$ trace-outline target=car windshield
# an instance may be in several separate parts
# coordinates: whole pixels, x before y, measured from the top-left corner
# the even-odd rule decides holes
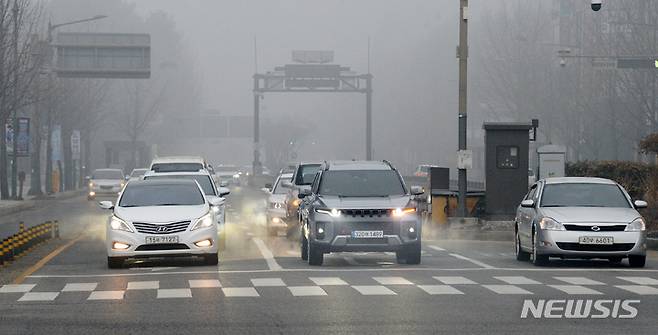
[[[323,173],[319,186],[318,194],[326,196],[357,197],[380,197],[406,194],[403,185],[396,171],[390,170],[355,170],[351,171],[328,171]]]
[[[123,192],[119,204],[120,207],[135,207],[158,206],[183,206],[200,205],[204,203],[205,199],[195,184],[160,184],[148,185],[149,184],[131,185],[130,182]]]
[[[211,177],[207,175],[151,175],[153,176],[148,176],[143,179],[149,180],[166,179],[177,179],[196,180],[200,185],[206,195],[216,195],[215,191],[212,185],[213,182]]]
[[[285,194],[287,193],[289,189],[283,185],[285,181],[291,181],[291,177],[287,177],[289,178],[279,178],[278,181],[274,187],[274,188],[272,192],[274,194]]]
[[[124,177],[123,173],[119,170],[95,170],[92,175],[92,179],[99,180],[103,179],[114,180],[123,179]]]
[[[620,187],[614,184],[578,183],[564,183],[562,184],[549,184],[544,187],[542,194],[541,207],[614,207],[629,208],[630,204]]]
[[[306,165],[300,165],[299,169],[295,178],[295,185],[308,185],[312,184],[316,174],[320,168],[320,164],[308,164]]]
[[[177,172],[194,171],[198,171],[204,168],[203,164],[197,163],[157,163],[152,166],[151,170],[158,172]]]

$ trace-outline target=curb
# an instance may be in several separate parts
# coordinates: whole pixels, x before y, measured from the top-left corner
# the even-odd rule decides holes
[[[0,217],[22,211],[31,209],[35,207],[35,203],[34,200],[28,200],[21,203],[8,207],[4,208],[0,208]]]

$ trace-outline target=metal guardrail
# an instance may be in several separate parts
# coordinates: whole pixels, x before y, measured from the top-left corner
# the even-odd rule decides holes
[[[0,266],[7,266],[17,259],[21,257],[38,245],[43,243],[48,240],[54,238],[59,238],[59,223],[56,221],[47,221],[41,224],[25,229],[25,226],[23,222],[19,222],[19,232],[2,240],[2,244],[0,246]]]

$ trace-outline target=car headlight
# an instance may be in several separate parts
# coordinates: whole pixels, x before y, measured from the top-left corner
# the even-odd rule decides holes
[[[633,231],[644,231],[646,230],[646,226],[644,221],[642,218],[638,218],[633,221],[634,222],[629,223],[625,229],[626,232]]]
[[[401,217],[407,214],[415,213],[416,212],[416,208],[397,208],[392,211],[392,215],[395,217]]]
[[[551,218],[547,217],[540,219],[539,225],[542,230],[562,230],[560,231],[566,230],[564,226],[559,222]]]
[[[215,223],[211,212],[209,212],[203,216],[198,219],[197,220],[191,229],[192,231],[198,229],[211,227]]]
[[[134,232],[130,226],[123,220],[119,218],[116,216],[112,216],[111,220],[110,221],[110,225],[111,229],[116,230],[118,230],[130,232]]]
[[[335,209],[316,209],[316,213],[325,214],[329,215],[332,217],[340,217],[341,213],[341,211],[337,209],[333,208]]]
[[[298,207],[300,205],[301,201],[300,199],[295,199],[292,201],[292,205],[295,207]]]
[[[89,182],[88,186],[91,188],[95,187],[94,186],[94,183],[93,182]]]
[[[235,179],[239,179],[240,178],[240,174],[234,174],[233,177]]]

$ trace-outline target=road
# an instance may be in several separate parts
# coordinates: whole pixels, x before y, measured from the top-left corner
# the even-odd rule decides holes
[[[310,267],[300,260],[298,245],[284,236],[268,237],[261,225],[263,218],[257,209],[259,201],[257,194],[237,187],[230,196],[228,249],[220,255],[220,266],[206,266],[195,260],[144,261],[119,270],[107,270],[103,242],[106,213],[81,197],[57,202],[47,209],[21,214],[24,220],[59,216],[64,238],[72,239],[82,233],[82,238],[25,279],[21,284],[0,283],[0,334],[123,334],[142,333],[175,334],[235,333],[312,334],[473,333],[506,334],[531,331],[540,334],[616,334],[620,333],[655,334],[658,324],[658,260],[653,252],[645,269],[592,261],[555,261],[543,268],[514,260],[511,242],[428,239],[424,240],[422,264],[417,266],[397,265],[393,253],[348,253],[327,255],[323,267]],[[521,318],[522,307],[528,298],[534,304],[543,299],[636,300],[637,317],[629,319],[611,317],[575,319]]]

